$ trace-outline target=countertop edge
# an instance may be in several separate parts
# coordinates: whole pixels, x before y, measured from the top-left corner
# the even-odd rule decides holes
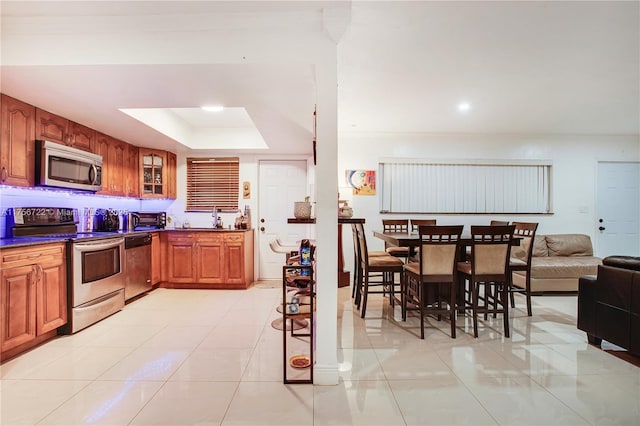
[[[0,249],[18,248],[23,247],[42,245],[69,241],[69,236],[60,236],[58,237],[22,237],[0,238]],[[163,232],[175,232],[179,233],[186,232],[201,232],[224,233],[240,233],[253,232],[253,229],[233,229],[193,228],[184,228],[170,229],[167,228],[163,229],[151,229],[128,231],[118,231],[109,233],[105,232],[105,237],[112,236],[121,236],[125,237],[129,235],[134,235],[146,233]]]

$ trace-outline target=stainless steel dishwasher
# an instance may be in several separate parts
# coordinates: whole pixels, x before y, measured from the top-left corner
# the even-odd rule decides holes
[[[126,236],[124,241],[125,247],[124,255],[125,259],[125,300],[128,300],[145,292],[152,288],[151,279],[151,235],[147,233]]]

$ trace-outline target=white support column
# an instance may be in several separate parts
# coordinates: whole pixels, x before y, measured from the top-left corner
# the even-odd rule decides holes
[[[316,201],[317,261],[317,292],[316,363],[314,369],[314,383],[318,385],[334,385],[338,383],[337,341],[337,246],[338,236],[337,203],[337,70],[335,50],[333,55],[316,67],[317,89],[317,152],[316,181],[317,197]]]

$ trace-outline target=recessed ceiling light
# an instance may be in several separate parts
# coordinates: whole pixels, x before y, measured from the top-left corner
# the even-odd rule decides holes
[[[220,105],[215,105],[213,106],[204,106],[200,107],[205,111],[212,112],[220,112],[224,110],[224,107]]]
[[[471,104],[468,102],[460,102],[457,107],[458,111],[461,112],[466,112],[470,110],[471,108]]]

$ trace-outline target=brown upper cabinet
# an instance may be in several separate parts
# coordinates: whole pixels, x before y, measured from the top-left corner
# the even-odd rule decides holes
[[[139,148],[129,144],[127,148],[127,152],[125,156],[125,196],[130,197],[139,197],[140,193],[139,188]]]
[[[51,141],[101,155],[103,160],[102,190],[98,194],[141,198],[168,198],[175,199],[177,195],[176,182],[177,155],[172,152],[140,148],[36,107],[0,93],[0,184],[27,187],[35,186],[34,176],[35,162],[35,139]]]
[[[177,158],[176,154],[167,151],[167,198],[172,199],[177,199],[177,181],[176,183],[177,175]]]
[[[103,160],[102,190],[97,193],[104,195],[111,195],[124,196],[127,179],[126,166],[126,162],[129,151],[129,144],[96,131],[96,140],[94,146],[94,152],[102,156]]]
[[[96,138],[96,131],[90,128],[43,110],[36,108],[36,138],[39,139],[52,141],[60,143],[89,152],[93,151],[94,142]]]
[[[0,98],[1,121],[0,150],[0,184],[29,187],[34,185],[34,165],[35,161],[34,142],[36,110],[33,106],[3,94]]]
[[[140,172],[140,196],[143,198],[168,198],[167,174],[168,170],[167,163],[167,152],[163,151],[140,148],[139,151],[140,164],[139,162]]]

